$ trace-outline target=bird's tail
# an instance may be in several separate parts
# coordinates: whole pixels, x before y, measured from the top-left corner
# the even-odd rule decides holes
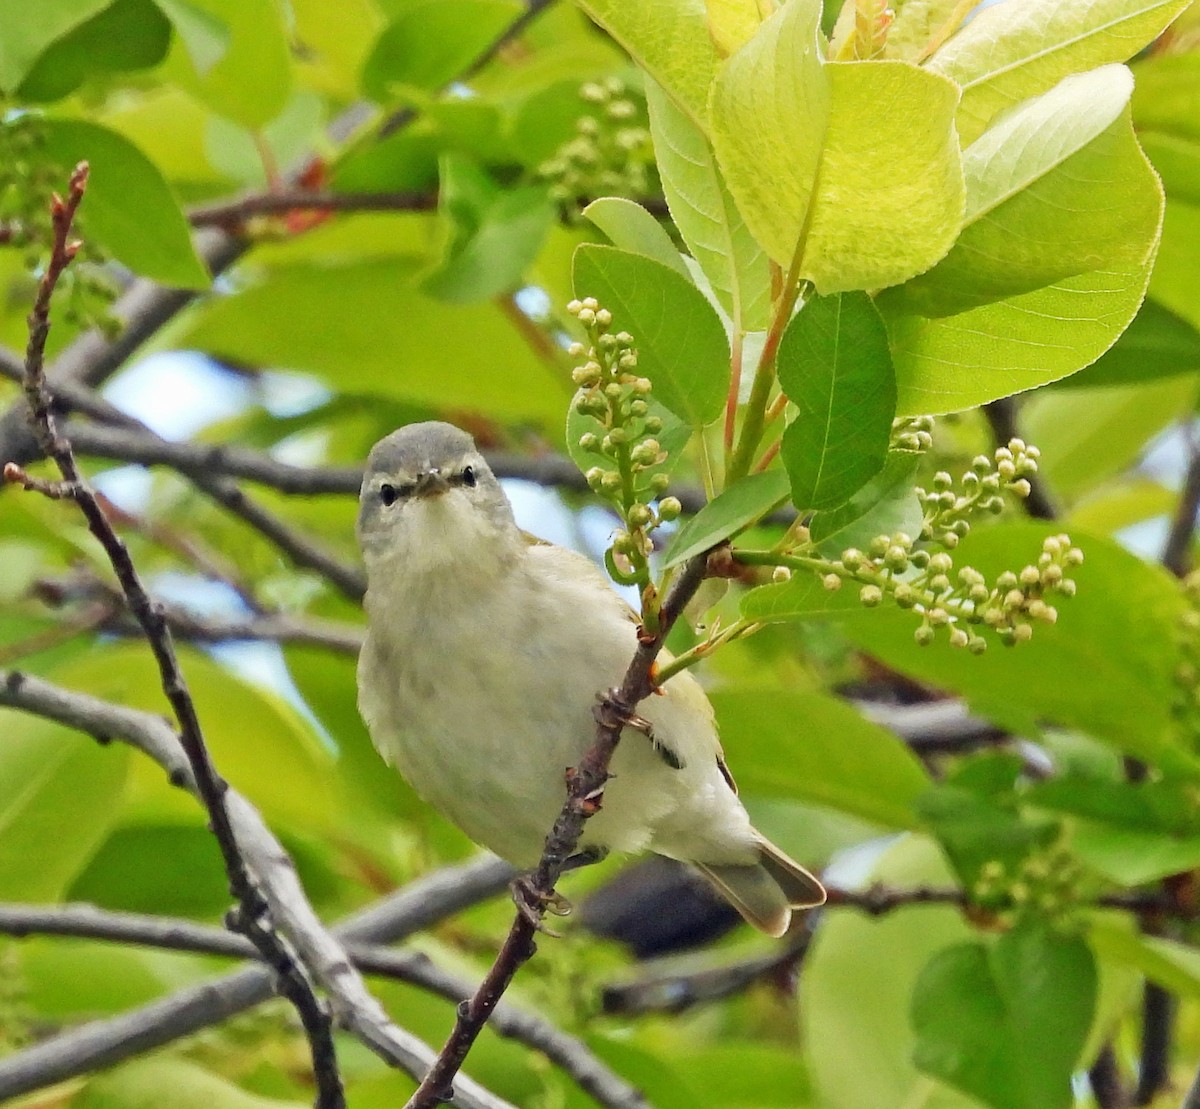
[[[826,892],[820,881],[807,870],[759,834],[755,832],[758,862],[750,865],[695,863],[699,870],[708,879],[751,925],[774,938],[782,936],[790,925],[793,910],[817,907],[826,901]]]

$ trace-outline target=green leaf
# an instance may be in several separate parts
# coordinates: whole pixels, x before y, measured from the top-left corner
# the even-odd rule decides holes
[[[909,906],[878,917],[851,911],[830,912],[822,921],[805,956],[803,1002],[798,1006],[803,1049],[817,1090],[817,1103],[824,1109],[907,1106],[925,1109],[979,1109],[980,1102],[921,1075],[913,1066],[914,1033],[908,1016],[913,987],[922,968],[938,951],[971,938],[975,933],[958,909],[943,905]],[[908,834],[890,844],[865,878],[895,888],[946,884],[951,878],[942,855],[930,841]]]
[[[514,0],[426,0],[406,6],[392,23],[383,31],[362,67],[362,87],[367,96],[381,104],[403,99],[405,90],[436,91],[454,79],[490,45],[522,13],[523,7]]]
[[[836,558],[849,547],[866,548],[872,538],[881,534],[893,535],[900,532],[913,536],[919,535],[923,522],[923,510],[915,494],[915,479],[918,463],[916,455],[903,451],[889,451],[883,469],[862,487],[845,503],[835,508],[814,513],[809,525],[810,533],[823,557]]]
[[[151,0],[117,0],[110,6],[73,28],[49,47],[38,59],[19,86],[18,95],[25,101],[46,102],[62,99],[74,91],[89,78],[147,69],[156,65],[166,56],[170,41],[170,24]]]
[[[884,323],[866,293],[845,293],[811,299],[789,322],[778,348],[777,367],[781,387],[798,411],[783,433],[781,457],[790,477],[793,503],[802,510],[831,508],[844,503],[882,469],[886,458],[897,397]]]
[[[655,218],[636,202],[620,197],[603,197],[594,201],[584,208],[582,214],[607,236],[613,245],[623,250],[650,258],[674,269],[684,277],[688,277],[687,268],[669,235]]]
[[[215,112],[253,131],[273,120],[290,100],[294,80],[291,50],[279,7],[274,0],[189,0],[193,26],[207,17],[210,24],[227,28],[227,43],[219,59],[214,62],[212,44],[197,52],[196,35],[180,36],[169,56],[167,68],[174,81]]]
[[[743,596],[740,606],[741,615],[748,619],[763,622],[802,620],[840,615],[862,611],[858,588],[852,586],[829,590],[815,573],[796,570],[790,579],[782,583],[760,586],[749,591]]]
[[[898,390],[897,415],[935,414],[966,409],[1063,378],[1089,364],[1109,349],[1136,314],[1146,289],[1148,266],[1140,265],[1124,269],[1102,270],[1071,277],[1034,291],[942,318],[928,318],[905,310],[902,300],[886,292],[875,299],[887,325]]]
[[[652,137],[660,179],[673,220],[692,255],[710,283],[717,298],[737,328],[746,331],[765,329],[769,319],[771,303],[769,260],[748,229],[721,176],[713,150],[703,131],[651,80],[647,78],[646,91]]]
[[[1128,753],[1193,775],[1200,764],[1177,745],[1170,709],[1177,658],[1173,635],[1183,607],[1179,589],[1170,576],[1108,540],[1073,533],[1072,539],[1085,551],[1085,563],[1070,574],[1078,583],[1078,596],[1059,602],[1060,617],[1055,625],[1038,625],[1031,641],[1009,650],[994,645],[982,659],[949,649],[943,642],[921,650],[913,644],[914,615],[885,606],[844,622],[844,631],[859,647],[907,675],[963,695],[977,712],[1018,734],[1033,735],[1048,721],[1080,729]],[[1035,562],[1044,538],[1055,530],[1033,523],[1009,523],[975,530],[956,548],[955,566],[974,566],[991,581],[1001,572]]]
[[[533,187],[499,191],[484,173],[459,156],[447,155],[442,162],[441,216],[452,227],[452,239],[444,262],[422,282],[423,291],[449,302],[466,303],[481,301],[510,292],[521,285],[526,272],[536,258],[556,213],[543,188]],[[464,191],[462,181],[464,174],[482,178],[482,191]]]
[[[1200,131],[1194,109],[1195,90],[1200,79],[1200,58],[1194,53],[1146,57],[1136,63],[1132,112],[1139,140],[1161,177],[1168,196],[1192,204],[1200,204]]]
[[[1065,278],[1095,270],[1148,265],[1158,236],[1162,204],[1155,178],[1134,136],[1126,109],[1133,78],[1125,66],[1112,65],[1066,78],[1050,91],[1015,108],[963,153],[967,200],[963,231],[949,254],[935,268],[905,285],[905,300],[925,316],[948,315],[1045,286]]]
[[[1081,938],[1057,934],[1041,922],[1022,921],[991,945],[965,943],[936,954],[919,977],[914,990],[911,1013],[917,1040],[914,1058],[918,1067],[999,1109],[1064,1109],[1073,1104],[1071,1078],[1090,1029],[1097,993],[1096,966],[1089,947]]]
[[[1137,315],[1112,347],[1089,367],[1063,380],[1056,388],[1092,387],[1146,383],[1154,380],[1200,370],[1200,331],[1189,322],[1148,296]]]
[[[1093,921],[1088,933],[1088,941],[1097,955],[1132,968],[1175,994],[1185,997],[1200,997],[1200,952],[1182,943],[1141,933],[1113,920],[1101,917]]]
[[[203,78],[224,56],[229,47],[231,39],[230,31],[226,23],[189,0],[153,0],[173,25],[189,56],[195,72]]]
[[[19,901],[56,901],[104,842],[117,818],[125,788],[129,751],[120,747],[103,747],[92,738],[48,721],[12,710],[0,710],[5,738],[0,747],[0,899]]]
[[[896,735],[868,721],[847,704],[822,693],[789,693],[765,688],[741,690],[721,689],[712,693],[723,742],[741,789],[748,795],[772,796],[824,805],[891,828],[914,828],[919,824],[914,802],[931,784],[919,761]]]
[[[71,30],[108,6],[109,0],[62,0],[50,5],[36,5],[17,0],[0,0],[0,25],[5,30],[0,39],[0,90],[9,93],[13,92],[41,55],[51,44]]]
[[[717,419],[724,410],[730,377],[729,346],[722,323],[704,296],[692,283],[671,268],[646,257],[609,247],[585,244],[575,250],[573,276],[576,297],[594,297],[613,315],[613,330],[632,333],[639,356],[639,371],[653,382],[655,397],[691,426],[699,428]]]
[[[1043,452],[1038,468],[1055,492],[1072,500],[1135,461],[1153,436],[1176,419],[1184,418],[1195,406],[1200,383],[1194,376],[1169,378],[1140,385],[1121,385],[1085,390],[1053,390],[1036,393],[1022,409],[1022,430]]]
[[[664,555],[663,570],[677,565],[731,537],[786,502],[789,488],[788,477],[784,471],[775,469],[745,477],[724,490],[695,516],[685,521],[673,537]]]
[[[91,169],[86,197],[81,210],[84,232],[134,272],[164,283],[184,288],[206,288],[209,283],[208,274],[192,246],[189,227],[176,200],[155,165],[128,140],[107,128],[79,120],[44,120],[40,126],[45,156],[68,170],[81,160],[89,161]],[[137,206],[131,206],[130,198],[137,197]]]
[[[709,90],[720,61],[709,32],[704,6],[692,0],[580,0],[580,7],[609,33],[700,127],[706,126]]]
[[[168,1056],[159,1056],[128,1063],[89,1080],[83,1090],[73,1100],[74,1109],[156,1109],[163,1104],[164,1091],[169,1091],[172,1109],[301,1109],[308,1102],[279,1100],[255,1095],[189,1061]]]
[[[952,124],[958,91],[952,83],[900,62],[823,63],[819,38],[820,4],[798,0],[777,11],[720,71],[710,101],[713,143],[727,184],[754,236],[776,263],[786,267],[798,256],[800,277],[812,280],[821,293],[881,287],[903,281],[929,268],[948,251],[956,235],[964,195],[959,148]],[[876,123],[883,104],[907,118],[923,120],[920,129],[881,128]]]
[[[1114,62],[1125,62],[1153,40],[1187,5],[1189,0],[1027,0],[1023,3],[996,4],[983,8],[928,61],[927,68],[955,80],[964,90],[958,116],[958,129],[964,144],[972,143],[1001,112],[1052,87],[1066,75]]]
[[[1079,818],[1075,823],[1072,836],[1072,849],[1079,859],[1093,871],[1109,880],[1128,887],[1139,886],[1193,869],[1200,864],[1200,835],[1165,835],[1160,831],[1143,831]]]
[[[482,412],[494,418],[535,419],[557,427],[570,389],[565,379],[535,355],[495,305],[452,306],[425,296],[414,287],[414,264],[399,258],[369,258],[347,264],[289,266],[244,292],[205,305],[177,341],[247,365],[289,366],[322,375],[343,390],[420,402],[441,411],[458,410]]]

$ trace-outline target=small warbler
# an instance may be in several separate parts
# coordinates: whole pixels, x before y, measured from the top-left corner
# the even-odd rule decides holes
[[[370,453],[362,486],[357,530],[367,569],[368,633],[358,666],[359,708],[382,755],[399,769],[421,795],[477,842],[524,869],[537,865],[547,835],[565,800],[564,771],[576,764],[595,738],[593,707],[598,691],[618,685],[636,649],[636,618],[597,568],[583,555],[530,537],[517,527],[507,496],[469,435],[447,423],[431,422],[406,426],[380,441]],[[725,766],[710,702],[694,678],[682,671],[639,708],[653,727],[654,742],[628,728],[616,751],[600,811],[587,822],[579,850],[587,856],[650,850],[696,866],[753,926],[775,937],[788,930],[793,909],[820,905],[826,896],[819,881],[754,830]]]

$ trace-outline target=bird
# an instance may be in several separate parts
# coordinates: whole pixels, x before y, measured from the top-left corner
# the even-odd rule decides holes
[[[618,685],[637,648],[637,618],[594,562],[578,552],[534,538],[520,529],[502,486],[469,434],[449,423],[430,421],[403,426],[375,444],[365,465],[356,530],[366,570],[366,634],[357,669],[359,709],[377,749],[427,801],[482,846],[523,869],[536,867],[549,832],[567,797],[564,776],[594,741],[596,694]],[[695,866],[754,928],[776,938],[788,931],[794,911],[822,905],[826,894],[819,880],[754,829],[724,759],[712,706],[697,679],[685,671],[677,673],[639,707],[654,739],[627,727],[613,757],[601,808],[585,825],[578,851],[585,861],[617,853],[653,852]]]

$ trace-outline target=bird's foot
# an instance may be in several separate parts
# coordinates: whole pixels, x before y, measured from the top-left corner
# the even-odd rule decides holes
[[[596,845],[593,845],[582,849],[566,859],[563,865],[563,873],[575,870],[601,862],[609,855],[609,848]]]
[[[547,892],[537,888],[532,875],[525,874],[518,877],[511,884],[512,897],[518,911],[535,930],[554,938],[561,938],[561,933],[551,929],[544,924],[544,916],[547,912],[557,916],[568,916],[573,910],[573,906],[566,898],[554,891]]]
[[[640,733],[648,739],[653,749],[670,768],[677,770],[683,769],[685,764],[677,753],[657,737],[652,723],[623,701],[618,690],[614,688],[609,690],[606,694],[598,695],[597,718],[603,723],[613,726],[617,725],[630,728]]]

